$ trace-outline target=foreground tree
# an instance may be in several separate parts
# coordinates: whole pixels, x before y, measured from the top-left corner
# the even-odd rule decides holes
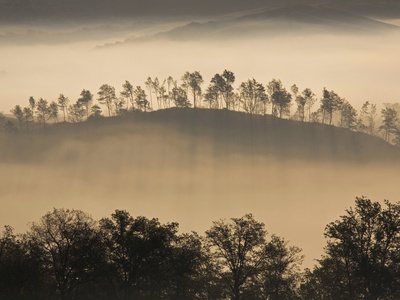
[[[271,240],[264,245],[263,249],[260,270],[256,277],[255,282],[258,287],[257,292],[262,295],[260,298],[274,300],[294,299],[298,298],[297,286],[301,279],[300,272],[300,266],[304,258],[304,256],[300,254],[301,249],[295,246],[289,246],[287,241],[275,235],[272,235]]]
[[[108,250],[108,258],[112,263],[114,270],[113,276],[115,281],[114,284],[120,292],[123,299],[129,299],[136,298],[140,296],[146,296],[150,299],[158,299],[168,285],[168,279],[171,275],[171,267],[170,263],[173,250],[173,245],[177,238],[176,236],[178,223],[162,224],[156,219],[148,219],[144,217],[133,218],[127,211],[116,210],[111,217],[100,220],[101,227],[106,243]]]
[[[19,299],[39,299],[44,297],[44,291],[45,287],[43,287],[44,280],[41,266],[39,260],[35,260],[30,254],[26,242],[15,234],[10,226],[5,226],[4,231],[0,235],[0,299],[8,300]]]
[[[101,237],[96,229],[96,222],[89,216],[83,212],[78,210],[55,209],[51,212],[47,212],[38,222],[31,225],[26,237],[33,251],[37,251],[39,253],[43,266],[55,283],[61,299],[67,299],[76,293],[79,289],[99,276],[100,269],[103,265],[104,259],[104,254]]]
[[[328,240],[324,257],[319,261],[319,265],[312,273],[307,275],[307,282],[303,288],[310,295],[315,294],[314,299],[398,299],[400,295],[400,255],[399,251],[400,235],[400,205],[385,201],[385,208],[378,202],[374,202],[364,197],[356,198],[355,208],[348,209],[340,219],[327,225],[325,235]]]
[[[251,279],[258,271],[261,261],[261,255],[267,231],[264,228],[264,224],[256,221],[250,213],[241,218],[232,218],[229,223],[223,220],[214,222],[210,230],[206,231],[206,236],[209,246],[214,254],[214,258],[219,268],[219,274],[221,281],[226,287],[232,299],[237,300],[242,299],[242,296],[249,284]]]

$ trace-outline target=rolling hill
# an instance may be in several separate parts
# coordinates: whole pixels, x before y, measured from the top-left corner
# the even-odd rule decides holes
[[[147,113],[131,113],[123,117],[104,118],[95,122],[73,123],[61,123],[50,125],[44,130],[37,130],[29,134],[22,134],[3,138],[4,147],[2,147],[1,161],[39,161],[47,160],[58,161],[69,160],[79,162],[91,160],[90,156],[94,154],[97,160],[111,162],[129,154],[129,161],[151,161],[156,164],[165,160],[180,160],[184,164],[201,156],[217,160],[238,156],[250,158],[308,161],[329,161],[365,163],[370,162],[399,162],[400,148],[390,145],[379,138],[328,125],[313,123],[306,123],[276,118],[269,115],[262,116],[224,110],[192,109],[171,108]],[[74,144],[79,146],[74,150]]]
[[[379,34],[400,31],[399,27],[381,20],[375,19],[359,13],[355,10],[347,10],[339,7],[331,6],[301,5],[292,5],[280,7],[271,7],[254,9],[235,14],[230,14],[214,18],[208,21],[198,21],[190,22],[185,25],[181,25],[172,29],[148,35],[128,37],[124,42],[118,42],[114,44],[108,44],[105,46],[120,45],[125,43],[155,41],[162,40],[183,41],[206,40],[215,40],[236,39],[254,37],[258,38],[263,37],[276,37],[284,35],[331,34]]]

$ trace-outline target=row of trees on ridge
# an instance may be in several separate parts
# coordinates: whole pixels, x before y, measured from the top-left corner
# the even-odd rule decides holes
[[[61,119],[65,121],[78,122],[102,117],[102,107],[106,109],[106,116],[115,116],[122,115],[131,110],[147,112],[156,109],[163,109],[172,107],[187,108],[187,107],[235,110],[253,114],[270,115],[281,118],[288,118],[299,121],[318,122],[350,129],[375,135],[381,132],[381,136],[386,141],[400,144],[400,128],[398,116],[400,105],[387,104],[381,111],[382,117],[377,127],[378,114],[376,105],[367,101],[363,105],[359,113],[347,100],[339,96],[336,92],[323,88],[319,108],[313,109],[319,99],[309,87],[301,91],[296,85],[291,86],[289,91],[285,88],[280,80],[272,79],[268,84],[264,85],[253,78],[241,83],[237,89],[234,88],[235,76],[233,72],[224,70],[221,74],[217,73],[212,78],[207,88],[203,92],[202,87],[204,80],[199,71],[187,72],[182,76],[180,84],[171,76],[161,81],[157,78],[148,77],[143,88],[139,86],[134,87],[129,81],[125,81],[118,96],[114,86],[103,84],[97,93],[98,104],[94,104],[95,96],[88,90],[83,89],[78,99],[73,103],[64,94],[60,94],[57,100],[49,102],[42,98],[36,101],[33,97],[29,97],[29,103],[25,108],[17,104],[11,111],[17,120],[19,129],[25,127],[28,131],[35,120],[44,127],[48,121],[57,122]],[[16,126],[10,121],[3,125],[9,131],[17,131]],[[293,103],[296,107],[295,112],[291,114]]]

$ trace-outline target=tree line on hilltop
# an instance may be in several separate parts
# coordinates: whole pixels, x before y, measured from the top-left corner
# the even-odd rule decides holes
[[[248,213],[242,217],[217,221],[201,236],[194,232],[179,234],[176,222],[163,224],[157,219],[149,219],[141,216],[134,218],[127,211],[117,210],[109,217],[97,221],[81,210],[55,209],[29,225],[29,229],[23,234],[15,234],[10,226],[6,226],[0,237],[0,298],[5,300],[32,299],[228,299],[236,300],[283,299],[400,299],[400,205],[385,201],[384,205],[362,197],[356,198],[355,207],[347,210],[343,216],[326,226],[325,235],[327,242],[324,253],[312,270],[301,270],[301,264],[304,258],[299,247],[289,245],[288,241],[276,235],[268,236],[264,225]]]
[[[107,117],[124,115],[129,111],[138,111],[147,112],[157,109],[163,109],[172,107],[185,108],[191,107],[198,108],[224,109],[262,115],[270,114],[275,117],[284,118],[305,122],[315,122],[338,126],[352,130],[382,137],[386,141],[400,145],[400,128],[398,115],[400,111],[400,104],[386,104],[381,111],[381,117],[379,121],[376,104],[365,102],[359,112],[345,99],[339,96],[336,92],[323,88],[322,95],[319,101],[319,107],[315,107],[319,97],[309,88],[301,90],[295,85],[291,86],[289,91],[285,88],[280,80],[272,79],[268,84],[264,85],[253,78],[241,83],[237,89],[234,88],[235,76],[233,72],[224,70],[221,74],[217,73],[212,78],[204,92],[201,86],[205,83],[199,71],[185,73],[182,77],[180,83],[171,76],[161,81],[157,78],[147,77],[144,87],[138,86],[134,87],[130,82],[126,80],[118,96],[114,86],[103,84],[97,93],[97,98],[88,90],[83,89],[78,99],[73,103],[64,94],[60,94],[57,101],[48,101],[42,98],[37,100],[30,96],[28,105],[24,108],[17,104],[11,111],[18,122],[18,126],[0,114],[0,120],[3,124],[3,128],[10,133],[14,133],[24,128],[28,132],[36,121],[40,126],[45,127],[48,122],[57,122],[61,119],[65,122],[80,122],[103,117],[102,106]],[[296,107],[295,112],[291,115],[291,108],[294,103]],[[94,99],[99,103],[94,105]]]

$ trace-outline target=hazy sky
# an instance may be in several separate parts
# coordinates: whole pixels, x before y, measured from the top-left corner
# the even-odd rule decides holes
[[[400,98],[398,83],[400,72],[400,62],[397,58],[400,51],[400,34],[392,33],[358,37],[350,35],[340,36],[305,35],[301,36],[293,35],[275,36],[268,38],[247,38],[207,41],[156,41],[126,44],[97,50],[96,45],[125,39],[121,37],[65,43],[30,45],[1,45],[0,70],[0,110],[6,113],[16,104],[25,106],[30,96],[37,98],[42,97],[50,101],[56,99],[60,93],[64,93],[72,101],[76,101],[82,89],[88,89],[96,94],[100,86],[105,83],[113,85],[119,90],[126,79],[134,85],[142,85],[148,76],[164,79],[170,75],[178,79],[187,71],[199,70],[205,79],[204,90],[213,75],[226,69],[232,70],[237,76],[236,86],[243,81],[253,77],[265,84],[273,78],[280,78],[286,87],[297,84],[301,90],[309,86],[320,97],[323,87],[333,90],[357,107],[366,100],[375,103],[398,102]]]

